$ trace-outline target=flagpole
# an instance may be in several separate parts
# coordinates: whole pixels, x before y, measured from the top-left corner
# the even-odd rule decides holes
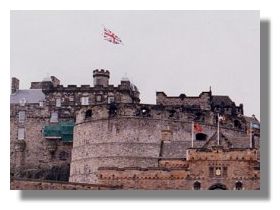
[[[252,148],[252,122],[250,122],[250,148]]]
[[[192,126],[191,133],[192,131],[191,138],[191,146],[193,149],[194,143],[194,123],[192,120]]]
[[[219,123],[220,119],[219,114],[218,112],[218,120],[217,133],[217,145],[220,145],[220,137],[219,132],[220,134],[220,130],[219,126],[220,128]]]

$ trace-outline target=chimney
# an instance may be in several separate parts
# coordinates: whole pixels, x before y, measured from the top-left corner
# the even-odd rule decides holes
[[[14,93],[18,90],[19,90],[19,80],[17,78],[13,77],[12,76],[11,90],[12,95]]]

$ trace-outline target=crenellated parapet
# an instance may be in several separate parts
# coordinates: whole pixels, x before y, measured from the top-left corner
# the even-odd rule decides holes
[[[142,104],[118,103],[111,103],[113,104],[101,105],[103,104],[83,107],[78,111],[76,113],[76,123],[78,124],[94,120],[104,120],[116,118],[138,118],[142,119],[163,121],[184,122],[190,123],[194,122],[198,123],[206,129],[206,130],[210,127],[216,128],[217,124],[217,114],[216,114],[209,110],[208,111],[200,109],[195,108],[191,108],[187,106],[164,105]],[[245,135],[248,129],[248,125],[245,120],[243,116],[239,116],[231,117],[226,115],[225,119],[220,123],[221,128],[243,133]]]
[[[187,161],[199,161],[203,160],[212,161],[236,161],[234,160],[241,161],[259,161],[258,152],[260,152],[256,149],[249,149],[251,148],[243,149],[237,148],[225,149],[222,147],[216,146],[218,147],[214,147],[211,149],[205,149],[207,150],[201,149],[195,149],[189,148],[186,152],[186,157]]]
[[[238,106],[227,96],[216,95],[212,95],[212,91],[211,90],[208,92],[203,92],[198,95],[200,96],[186,96],[185,94],[181,94],[178,96],[168,96],[163,92],[156,92],[156,104],[165,105],[182,105],[191,108],[195,109],[207,110],[224,115],[228,115],[232,116],[243,115],[243,103]]]
[[[31,82],[31,89],[25,90],[19,90],[19,82],[16,78],[12,79],[10,111],[11,131],[11,166],[13,173],[21,173],[22,177],[34,177],[39,176],[67,180],[71,182],[103,184],[111,186],[120,185],[127,189],[213,189],[217,188],[228,189],[255,189],[259,187],[259,161],[260,123],[254,116],[250,117],[243,116],[243,104],[237,105],[227,96],[212,95],[212,90],[203,92],[197,96],[188,96],[184,94],[177,96],[168,96],[163,92],[156,92],[156,104],[140,104],[139,89],[125,76],[116,87],[109,83],[110,71],[96,68],[93,72],[94,85],[71,85],[63,86],[57,78],[53,76],[44,78],[41,82]],[[57,170],[61,177],[52,176]]]
[[[109,84],[110,72],[107,70],[102,69],[100,70],[97,69],[93,71],[94,86],[100,86],[107,87]]]

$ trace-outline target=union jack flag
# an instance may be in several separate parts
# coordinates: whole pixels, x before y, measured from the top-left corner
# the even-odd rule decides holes
[[[123,44],[121,39],[114,33],[108,29],[104,27],[104,32],[103,37],[104,35],[104,40],[106,40],[114,44]]]

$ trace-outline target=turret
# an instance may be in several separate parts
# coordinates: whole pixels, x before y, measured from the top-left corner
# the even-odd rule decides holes
[[[19,80],[17,78],[13,77],[12,79],[11,88],[11,92],[12,94],[16,92],[18,89],[19,91]]]
[[[46,77],[42,80],[41,85],[42,90],[44,93],[48,92],[52,87],[53,89],[53,83],[50,77],[46,76],[48,77]]]
[[[110,73],[107,69],[106,71],[103,69],[99,70],[97,69],[93,71],[94,86],[100,86],[107,87],[109,84]]]

